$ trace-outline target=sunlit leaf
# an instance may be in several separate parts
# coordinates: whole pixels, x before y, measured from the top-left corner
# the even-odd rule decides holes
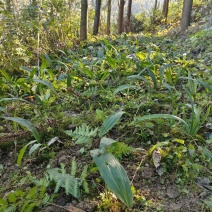
[[[29,152],[29,156],[31,156],[33,152],[34,152],[43,144],[38,143],[36,144],[35,144],[30,148]]]
[[[133,89],[131,88],[136,89],[136,86],[128,84],[124,84],[126,85],[122,85],[117,88],[113,93],[114,95],[121,91],[128,89]]]
[[[124,112],[122,111],[120,111],[109,117],[104,121],[101,128],[100,129],[99,135],[100,137],[104,136],[107,132],[115,126],[115,125],[120,119]]]
[[[184,124],[184,125],[187,129],[189,132],[189,127],[187,123],[182,119],[176,116],[169,114],[151,114],[153,115],[148,115],[140,117],[135,117],[135,120],[140,121],[142,121],[152,119],[162,118],[169,119],[175,119],[179,121]]]
[[[42,84],[45,85],[56,94],[57,94],[57,93],[55,89],[50,82],[43,80],[37,79],[33,79],[34,82],[37,82]]]
[[[34,125],[29,121],[25,119],[16,117],[1,117],[7,120],[13,121],[23,126],[28,129],[31,133],[32,132],[33,135],[38,142],[40,141],[40,136]]]
[[[0,111],[4,112],[6,109],[7,108],[1,107],[0,106]]]
[[[130,208],[132,207],[132,193],[131,189],[130,182],[126,173],[126,172],[123,167],[119,162],[112,154],[108,153],[103,153],[100,157],[96,156],[95,155],[94,160],[99,170],[102,177],[107,185],[114,194],[124,203]]]
[[[21,149],[18,156],[17,165],[20,166],[21,166],[22,159],[28,146],[38,141],[34,140],[30,142]]]
[[[12,80],[8,73],[4,70],[0,70],[0,72],[6,80],[10,83],[12,83]]]
[[[101,137],[100,144],[100,149],[104,149],[108,147],[112,144],[118,141],[105,137],[103,137],[102,139]]]

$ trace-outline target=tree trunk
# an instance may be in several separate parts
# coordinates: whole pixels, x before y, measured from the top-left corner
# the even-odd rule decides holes
[[[131,17],[132,4],[132,0],[128,0],[127,16],[127,18],[126,22],[127,20],[126,27],[127,27],[126,30],[128,32],[132,31],[131,30],[131,19],[130,21]]]
[[[94,20],[94,24],[93,35],[97,35],[98,33],[100,19],[100,15],[101,5],[101,0],[96,0],[95,15]]]
[[[153,10],[152,9],[153,13],[151,20],[151,23],[154,24],[155,24],[156,15],[156,11],[158,7],[158,0],[155,0],[155,4]]]
[[[120,35],[123,31],[123,20],[124,8],[125,0],[120,0],[119,10],[118,19],[118,32]]]
[[[168,12],[169,4],[169,0],[164,0],[163,9],[163,11],[162,12],[165,19],[165,23],[167,23]]]
[[[107,19],[107,27],[106,31],[107,35],[110,35],[110,31],[111,19],[111,0],[108,0],[108,6]]]
[[[191,19],[191,15],[192,9],[193,0],[184,0],[183,5],[183,9],[181,23],[181,32],[187,31],[185,30],[189,27],[187,26],[190,26]]]
[[[80,31],[80,40],[86,40],[87,38],[87,24],[88,8],[88,4],[87,0],[81,0],[81,16]]]
[[[158,4],[158,0],[155,0],[154,10],[157,10]]]

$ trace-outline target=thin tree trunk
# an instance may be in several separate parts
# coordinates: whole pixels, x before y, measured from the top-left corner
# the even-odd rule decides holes
[[[154,6],[152,18],[151,23],[154,24],[155,23],[156,15],[156,11],[158,7],[158,0],[155,0],[155,5]]]
[[[165,23],[167,23],[168,12],[169,4],[169,0],[164,0],[163,9],[163,11],[162,12],[165,19]]]
[[[107,27],[106,31],[107,35],[109,35],[111,31],[110,29],[111,23],[111,0],[108,0],[108,5],[107,20]]]
[[[183,7],[182,17],[181,22],[181,32],[187,31],[185,30],[189,27],[187,26],[190,26],[191,20],[191,14],[192,10],[193,0],[184,0]]]
[[[127,23],[126,24],[127,28],[127,32],[130,32],[131,30],[131,19],[130,21],[131,17],[132,4],[132,0],[128,0],[127,16]]]
[[[158,0],[155,0],[154,10],[157,10],[158,4]]]
[[[123,20],[124,8],[125,0],[120,0],[119,10],[118,21],[118,32],[120,35],[123,31]]]
[[[81,0],[81,16],[80,31],[80,40],[86,40],[87,38],[87,24],[88,8],[88,4],[87,0]]]
[[[97,35],[98,33],[100,19],[100,15],[101,5],[101,0],[96,0],[95,15],[94,20],[94,24],[93,35]]]

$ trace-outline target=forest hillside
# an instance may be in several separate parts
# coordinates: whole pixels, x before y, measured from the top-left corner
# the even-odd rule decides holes
[[[212,2],[208,0],[199,0],[153,1],[149,11],[131,12],[136,1],[118,1],[114,10],[110,0],[92,1],[93,8],[89,6],[87,0],[75,1],[56,0],[46,1],[32,0],[24,5],[18,1],[0,1],[0,166],[0,212],[20,211],[25,212],[42,211],[46,212],[65,211],[75,212],[92,211],[109,211],[113,212],[130,211],[179,211],[208,212],[212,211],[212,55]],[[112,13],[117,15],[112,20]]]

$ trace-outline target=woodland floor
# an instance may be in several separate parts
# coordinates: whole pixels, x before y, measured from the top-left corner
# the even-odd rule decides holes
[[[169,94],[165,91],[155,91],[146,99],[147,88],[140,98],[135,92],[119,94],[116,100],[110,100],[111,94],[107,89],[111,88],[115,89],[123,84],[129,73],[125,73],[118,77],[119,83],[112,77],[99,89],[106,88],[102,91],[96,92],[87,98],[83,99],[77,94],[81,88],[76,86],[76,91],[69,94],[61,92],[60,98],[56,100],[40,113],[35,115],[32,108],[28,108],[25,103],[20,103],[19,108],[12,103],[7,105],[10,115],[15,109],[20,118],[31,119],[33,123],[37,123],[38,129],[44,140],[48,141],[55,136],[59,137],[61,142],[57,142],[46,151],[33,154],[32,158],[24,155],[21,168],[17,166],[17,156],[23,146],[33,139],[30,133],[22,134],[23,131],[14,132],[12,123],[1,123],[0,140],[1,144],[0,155],[0,198],[6,198],[8,194],[18,189],[26,190],[33,183],[26,177],[30,175],[38,178],[43,178],[47,166],[59,167],[61,163],[65,164],[69,174],[71,160],[75,158],[78,166],[77,175],[81,172],[84,165],[89,164],[89,170],[95,167],[88,150],[97,148],[99,144],[99,138],[95,138],[90,146],[86,147],[82,154],[82,145],[76,145],[72,139],[63,133],[64,130],[73,129],[85,122],[93,127],[102,121],[96,120],[94,124],[92,120],[96,117],[95,111],[99,108],[108,115],[122,107],[127,112],[127,116],[113,129],[106,135],[110,138],[121,141],[134,149],[128,153],[118,155],[121,163],[125,169],[135,189],[133,209],[128,209],[106,190],[106,186],[100,177],[98,171],[90,171],[86,179],[89,186],[89,194],[82,192],[80,200],[66,194],[62,188],[55,195],[53,186],[47,187],[47,193],[54,198],[47,205],[43,204],[33,211],[51,212],[56,211],[111,211],[115,212],[124,211],[192,211],[196,212],[205,211],[212,211],[210,207],[205,205],[204,201],[211,195],[211,190],[206,189],[197,183],[197,178],[206,179],[211,179],[211,159],[202,162],[202,158],[197,156],[198,161],[205,169],[198,172],[192,179],[192,172],[183,173],[177,164],[172,166],[169,160],[165,160],[167,169],[160,177],[152,161],[152,156],[148,154],[150,147],[159,141],[171,140],[181,138],[188,142],[189,138],[179,133],[169,135],[169,129],[165,121],[149,122],[145,126],[143,135],[139,135],[139,127],[133,125],[130,114],[137,114],[137,110],[142,114],[171,113],[171,102]],[[197,41],[192,43],[191,38],[195,33],[190,29],[187,34],[147,38],[142,39],[143,35],[128,37],[126,42],[134,42],[137,48],[142,47],[133,52],[148,51],[143,47],[147,44],[159,49],[158,58],[153,59],[154,64],[159,64],[164,52],[177,64],[193,63],[186,67],[198,75],[198,70],[202,73],[207,70],[211,72],[211,46],[207,36],[203,33],[196,37]],[[211,94],[207,92],[200,85],[199,89],[198,104],[204,109],[211,104]],[[124,46],[122,51],[126,51],[125,40],[124,36],[111,42],[117,50],[120,45]],[[205,133],[212,133],[211,129],[204,124],[198,134],[205,140]],[[176,86],[176,92],[183,92],[181,86],[186,79],[181,79]],[[181,105],[182,101],[187,101],[184,93],[176,104]],[[101,46],[101,42],[89,44],[96,48]],[[208,150],[212,151],[212,143],[207,144]],[[211,112],[206,122],[211,124]],[[187,57],[184,61],[184,52],[188,52]],[[145,101],[140,109],[139,105],[141,101]],[[82,51],[76,58],[83,57]],[[33,102],[38,110],[40,106]],[[174,149],[169,153],[175,155]],[[64,99],[68,99],[65,103],[61,103]],[[123,64],[119,62],[120,70]],[[148,43],[142,44],[143,39]],[[16,139],[17,146],[13,145]],[[128,71],[127,64],[124,68]],[[98,82],[93,83],[98,87]],[[86,82],[92,84],[92,80]],[[176,93],[175,99],[179,98]],[[210,80],[206,79],[209,84]]]

